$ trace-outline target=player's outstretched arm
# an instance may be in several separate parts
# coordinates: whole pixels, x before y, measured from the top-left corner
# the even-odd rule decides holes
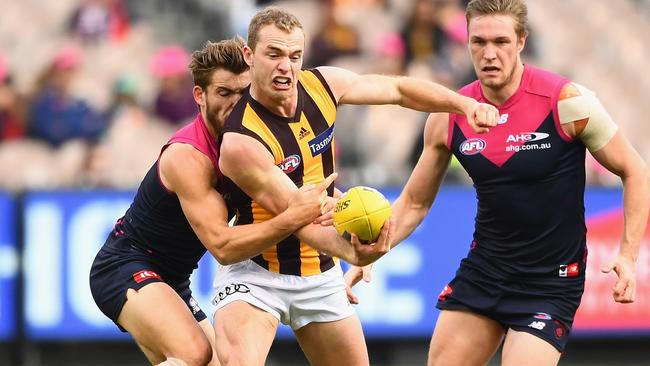
[[[300,191],[295,191],[289,199],[289,206],[273,219],[262,223],[229,227],[226,206],[222,196],[212,187],[216,177],[214,168],[209,158],[188,144],[172,144],[163,153],[160,160],[160,175],[166,187],[177,194],[184,213],[195,232],[208,251],[223,265],[235,263],[255,256],[290,235],[299,228],[312,221],[321,214],[321,203],[326,193],[326,188],[336,179],[336,174],[331,175],[322,184],[304,186]]]
[[[448,129],[448,114],[431,114],[427,120],[424,133],[424,147],[420,157],[403,190],[393,206],[393,216],[395,223],[395,232],[393,237],[392,246],[397,245],[412,233],[423,220],[432,205],[449,165],[451,154],[446,145]]]
[[[319,67],[318,69],[326,80],[339,104],[373,105],[393,104],[420,111],[433,113],[442,112],[465,114],[470,125],[478,133],[488,132],[490,127],[496,126],[499,115],[496,108],[488,104],[480,103],[473,99],[459,94],[439,84],[429,81],[410,77],[375,75],[360,75],[345,69],[333,67]]]
[[[272,214],[278,214],[286,209],[289,196],[298,189],[295,185],[274,163],[273,157],[259,142],[248,136],[236,133],[225,133],[221,144],[220,167],[223,173],[227,176],[249,196]],[[313,217],[307,224],[296,230],[295,234],[300,240],[305,242],[317,250],[332,256],[338,257],[352,264],[365,265],[373,262],[388,251],[388,243],[380,237],[376,246],[360,245],[353,245],[339,235],[333,227],[312,223]],[[384,232],[384,238],[390,233]]]

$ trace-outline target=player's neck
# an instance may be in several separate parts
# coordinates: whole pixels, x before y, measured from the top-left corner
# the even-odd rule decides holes
[[[517,63],[510,79],[505,82],[505,84],[497,88],[493,88],[487,87],[481,84],[483,95],[492,103],[498,106],[502,105],[513,95],[517,92],[522,80],[524,68],[523,63],[520,61]]]
[[[285,97],[281,96],[277,98],[274,98],[263,92],[255,85],[251,83],[250,92],[253,99],[254,99],[272,113],[284,117],[293,117],[296,112],[298,101],[297,89],[292,93],[287,93]]]
[[[202,107],[200,111],[202,121],[205,125],[206,126],[211,137],[214,139],[219,135],[220,129],[216,126],[211,123],[207,117],[207,113],[206,112]]]

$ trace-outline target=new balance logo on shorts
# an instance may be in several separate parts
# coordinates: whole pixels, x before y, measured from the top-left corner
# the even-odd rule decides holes
[[[214,305],[216,305],[230,295],[237,293],[249,293],[250,291],[249,287],[244,284],[231,284],[222,288],[216,295],[214,301]]]
[[[192,297],[190,297],[188,303],[189,306],[193,314],[194,315],[195,315],[202,310],[201,309],[197,301]]]
[[[546,324],[545,322],[541,321],[533,321],[532,323],[527,326],[538,330],[542,330],[545,328]]]

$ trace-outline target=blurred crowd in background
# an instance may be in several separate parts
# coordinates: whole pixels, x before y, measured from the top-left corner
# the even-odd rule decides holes
[[[98,188],[135,189],[172,132],[191,120],[198,111],[191,94],[192,80],[187,68],[191,52],[210,40],[229,38],[237,34],[245,36],[249,20],[259,8],[273,4],[289,9],[301,19],[307,36],[304,68],[325,65],[342,66],[361,73],[407,75],[436,81],[455,90],[475,78],[468,51],[464,8],[467,0],[301,0],[269,1],[237,0],[6,0],[0,7],[0,189],[14,192],[70,188]],[[526,46],[525,61],[561,73],[597,92],[606,108],[648,162],[650,147],[646,147],[650,131],[648,124],[650,79],[645,74],[649,57],[650,0],[571,0],[529,0],[531,33]],[[402,186],[421,151],[425,114],[393,106],[341,106],[337,123],[338,167],[341,185]],[[588,183],[615,186],[619,181],[588,157]],[[471,184],[458,164],[452,161],[447,183]]]

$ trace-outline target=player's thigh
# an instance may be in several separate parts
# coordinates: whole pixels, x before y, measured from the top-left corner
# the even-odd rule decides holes
[[[498,322],[485,316],[462,310],[442,310],[439,315],[437,323],[431,341],[428,360],[428,366],[486,365],[501,343],[505,330]]]
[[[215,339],[216,348],[220,363],[225,366],[230,364],[241,365],[264,365],[267,356],[276,333],[279,321],[274,315],[242,300],[235,300],[218,309],[215,313],[214,319]]]
[[[352,315],[340,320],[328,322],[313,322],[295,330],[295,334],[302,349],[312,366],[340,365],[343,359],[346,365],[369,365],[369,360],[365,340],[359,319],[356,315]]]
[[[207,364],[211,357],[212,352],[210,344],[206,336],[185,303],[171,287],[163,282],[154,282],[138,290],[128,289],[127,294],[127,299],[118,318],[118,323],[132,335],[148,357],[164,358],[171,357],[179,358],[191,365]]]
[[[502,352],[502,366],[509,366],[524,365],[535,366],[552,366],[558,364],[561,354],[556,348],[545,340],[527,332],[513,330],[509,329],[506,335]]]

